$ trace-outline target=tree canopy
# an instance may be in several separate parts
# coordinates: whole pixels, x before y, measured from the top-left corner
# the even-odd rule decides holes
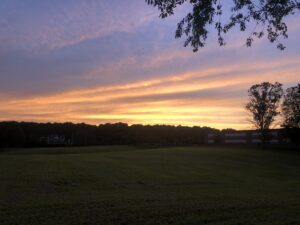
[[[298,86],[291,87],[286,90],[286,94],[285,94],[282,108],[284,119],[284,127],[291,128],[300,128],[300,84],[296,85]]]
[[[262,82],[264,83],[254,85],[250,88],[248,92],[249,96],[249,101],[246,106],[246,108],[252,115],[251,121],[255,126],[258,129],[262,131],[268,130],[274,121],[276,116],[280,114],[279,109],[280,104],[280,100],[283,94],[282,84],[278,83],[273,84],[268,82]]]
[[[160,12],[160,17],[165,18],[174,14],[174,8],[187,2],[192,5],[192,11],[190,12],[178,23],[175,35],[176,38],[181,38],[182,36],[186,36],[185,47],[190,45],[195,53],[200,47],[204,47],[209,33],[209,26],[213,26],[217,30],[218,36],[218,42],[220,46],[225,45],[224,35],[237,26],[239,27],[240,31],[245,31],[249,25],[253,25],[253,29],[246,40],[246,44],[249,48],[251,46],[255,38],[261,38],[265,35],[271,43],[276,43],[278,49],[283,50],[285,47],[280,40],[288,38],[288,28],[284,20],[287,16],[293,14],[300,9],[300,0],[231,0],[233,1],[223,0],[145,0],[148,4],[158,8]],[[223,22],[224,6],[231,4],[230,15],[227,22]]]
[[[108,124],[102,124],[98,126],[85,124],[61,123],[40,123],[18,122],[0,122],[0,153],[2,148],[11,147],[32,147],[43,146],[66,145],[82,146],[99,145],[166,145],[170,146],[185,145],[205,144],[207,135],[210,133],[214,133],[219,132],[219,130],[207,127],[190,127],[178,126],[156,125],[132,125],[130,126],[124,123]]]

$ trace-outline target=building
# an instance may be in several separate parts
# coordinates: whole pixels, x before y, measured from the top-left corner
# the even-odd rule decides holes
[[[67,138],[63,135],[57,134],[53,134],[43,137],[40,138],[40,143],[45,145],[54,146],[71,145],[73,144],[73,142],[71,138]]]
[[[219,133],[209,134],[207,138],[207,143],[210,144],[251,144],[253,145],[257,144],[261,144],[263,141],[261,132],[256,130],[246,130],[242,131],[223,131]],[[284,133],[282,129],[275,129],[267,132],[266,142],[269,144],[284,144],[291,143],[289,142],[291,141],[284,137]]]

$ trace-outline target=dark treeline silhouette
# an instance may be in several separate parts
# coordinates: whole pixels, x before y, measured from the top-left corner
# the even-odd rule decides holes
[[[85,124],[61,123],[43,123],[21,122],[0,122],[0,147],[28,147],[51,146],[60,146],[67,145],[78,146],[101,145],[145,145],[149,144],[177,146],[178,145],[196,145],[205,144],[208,133],[215,133],[219,130],[207,127],[190,127],[178,126],[156,125],[132,125],[130,126],[124,123],[108,124],[103,124],[98,126]]]

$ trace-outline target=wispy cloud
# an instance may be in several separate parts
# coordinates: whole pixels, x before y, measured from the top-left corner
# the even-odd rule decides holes
[[[3,106],[0,110],[3,119],[33,120],[42,121],[83,121],[94,123],[121,121],[131,123],[153,124],[157,123],[210,126],[221,128],[231,127],[239,129],[244,129],[249,126],[246,121],[247,116],[244,107],[247,97],[247,90],[251,84],[267,80],[284,82],[288,76],[290,82],[297,82],[300,67],[298,58],[291,58],[284,61],[274,61],[256,62],[250,66],[246,67],[246,62],[235,65],[230,65],[217,68],[209,68],[205,70],[192,71],[159,79],[146,80],[125,85],[116,85],[71,91],[53,95],[11,99],[0,102]],[[26,110],[30,107],[30,113]]]
[[[132,32],[141,26],[152,20],[155,16],[152,10],[143,7],[144,3],[138,0],[127,2],[113,0],[111,1],[95,1],[97,0],[83,1],[54,1],[50,2],[40,1],[23,2],[14,0],[15,1],[5,1],[1,7],[2,14],[0,18],[1,30],[0,42],[6,45],[43,50],[60,48],[76,44],[93,39],[97,39],[115,32]]]

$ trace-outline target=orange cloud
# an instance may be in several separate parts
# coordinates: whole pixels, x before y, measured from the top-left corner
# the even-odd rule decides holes
[[[123,121],[127,123],[189,125],[209,126],[219,128],[228,128],[245,129],[251,127],[247,122],[247,115],[244,109],[244,105],[247,100],[247,90],[251,85],[263,81],[298,82],[300,69],[299,59],[295,58],[282,61],[258,62],[246,67],[247,63],[242,63],[215,68],[210,68],[200,71],[192,71],[180,74],[170,75],[161,79],[153,79],[122,85],[118,85],[71,91],[45,96],[39,96],[23,98],[8,98],[0,100],[1,106],[0,112],[2,120],[12,120],[39,121],[43,122],[54,121],[63,122],[67,121],[76,122],[98,123]]]

